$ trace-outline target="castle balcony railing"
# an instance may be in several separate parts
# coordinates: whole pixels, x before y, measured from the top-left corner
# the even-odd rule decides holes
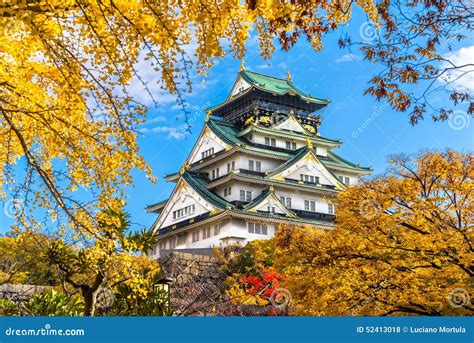
[[[331,222],[334,221],[335,215],[326,213],[308,211],[296,209],[291,209],[297,216],[302,218],[309,219],[313,219]]]

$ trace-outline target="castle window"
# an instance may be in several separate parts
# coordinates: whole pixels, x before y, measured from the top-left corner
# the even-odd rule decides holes
[[[231,194],[231,187],[228,187],[224,188],[224,196],[230,196]]]
[[[250,202],[252,199],[252,192],[250,191],[240,190],[240,201],[245,201]]]
[[[220,228],[221,224],[220,223],[215,225],[214,226],[214,235],[218,235],[220,232]]]
[[[247,223],[248,231],[249,233],[253,233],[257,234],[266,235],[268,234],[267,225],[265,224],[250,222]]]
[[[284,206],[285,205],[287,208],[291,208],[292,204],[291,203],[291,199],[290,197],[286,197],[282,196],[281,195],[280,200]]]
[[[229,173],[234,170],[235,170],[235,161],[230,162],[232,163],[227,163],[227,173]]]
[[[332,204],[328,204],[328,213],[330,214],[334,214],[334,205]]]
[[[184,208],[173,211],[173,220],[177,219],[193,214],[195,211],[195,206],[193,203],[192,205],[184,207]]]
[[[210,156],[214,154],[214,148],[211,148],[202,152],[202,157],[203,159]]]
[[[338,177],[338,178],[341,183],[345,183],[343,184],[349,185],[350,181],[349,177],[339,176]]]
[[[192,235],[192,242],[196,242],[199,241],[199,232],[200,234],[199,230],[197,230],[193,232]]]
[[[269,213],[273,213],[274,214],[276,210],[274,206],[267,206],[267,210]]]
[[[275,138],[273,138],[265,137],[265,145],[274,146],[276,146],[276,142]]]
[[[208,228],[204,228],[203,231],[203,239],[209,238],[211,235],[211,227],[206,227]]]
[[[246,201],[249,202],[252,200],[252,192],[250,191],[246,191]]]
[[[312,175],[302,174],[300,174],[300,180],[307,183],[319,183],[319,177],[316,177]]]
[[[249,169],[250,171],[254,171],[261,172],[261,163],[262,162],[258,161],[249,160]]]
[[[219,177],[219,168],[217,168],[211,171],[212,178],[210,179],[215,179]]]
[[[304,203],[304,207],[306,208],[303,208],[307,211],[315,212],[315,201],[313,201],[305,200]]]
[[[288,141],[286,141],[286,148],[289,150],[296,150],[296,143]]]

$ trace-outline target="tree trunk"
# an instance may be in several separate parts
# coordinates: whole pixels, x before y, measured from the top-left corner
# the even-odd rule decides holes
[[[83,316],[94,316],[96,304],[97,294],[104,280],[104,276],[100,273],[96,275],[94,284],[91,286],[85,285],[81,287],[81,290],[84,301],[84,311]]]
[[[82,294],[84,301],[84,310],[83,315],[86,316],[94,316],[96,301],[97,290],[93,291],[90,287],[86,287],[82,288]]]

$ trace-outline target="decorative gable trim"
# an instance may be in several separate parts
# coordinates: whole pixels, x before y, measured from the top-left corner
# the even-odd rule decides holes
[[[285,118],[285,120],[279,123],[275,124],[271,127],[273,129],[304,133],[303,134],[307,135],[311,135],[301,124],[295,117],[292,112],[289,116]]]
[[[232,98],[238,95],[242,94],[247,90],[252,87],[252,85],[243,79],[243,77],[239,75],[235,81],[230,93],[229,94],[228,99]]]
[[[202,151],[202,147],[209,144],[209,150],[211,147],[211,145],[217,145],[222,149],[215,149],[214,154],[222,150],[230,150],[232,145],[227,144],[214,133],[206,124],[199,137],[190,154],[188,158],[189,164],[192,164],[202,159],[199,155]]]
[[[333,173],[331,173],[317,157],[311,149],[306,149],[306,153],[295,157],[294,161],[287,166],[283,170],[279,167],[272,172],[268,173],[268,178],[271,179],[281,181],[285,180],[286,177],[295,171],[305,166],[312,166],[318,170],[336,189],[342,190],[346,187],[338,179]]]
[[[159,230],[162,226],[162,225],[171,214],[176,205],[180,201],[184,201],[187,196],[191,197],[200,205],[210,212],[214,212],[220,210],[218,208],[205,199],[189,184],[181,177],[174,188],[172,193],[163,209],[161,213],[153,225],[154,230]]]
[[[244,206],[244,210],[245,209],[250,212],[257,212],[264,206],[270,204],[275,207],[279,209],[279,213],[283,213],[288,217],[295,218],[296,216],[295,214],[284,206],[275,194],[273,186],[270,186],[270,188],[262,193],[262,195],[256,198],[251,202]]]

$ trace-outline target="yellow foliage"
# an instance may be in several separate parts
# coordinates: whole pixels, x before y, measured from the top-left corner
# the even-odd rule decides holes
[[[391,175],[375,179],[341,192],[337,199],[337,228],[331,231],[324,231],[310,228],[280,227],[275,240],[274,267],[287,276],[284,286],[291,291],[296,313],[302,315],[381,315],[385,314],[438,315],[474,315],[474,310],[468,300],[474,291],[473,276],[474,260],[472,223],[473,215],[473,189],[474,163],[472,154],[460,154],[450,151],[444,153],[428,153],[416,159],[396,157],[392,160]]]

